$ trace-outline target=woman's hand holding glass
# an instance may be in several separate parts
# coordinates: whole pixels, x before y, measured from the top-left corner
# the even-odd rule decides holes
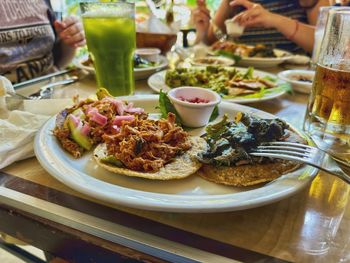
[[[60,38],[63,42],[65,44],[71,47],[72,48],[76,48],[84,46],[86,44],[84,30],[81,22],[77,17],[73,16],[68,16],[70,17],[66,17],[63,21],[60,21],[56,20],[54,25],[57,32]]]
[[[241,26],[248,27],[255,27],[274,28],[278,20],[278,15],[270,12],[264,8],[259,4],[254,3],[247,0],[235,0],[230,2],[230,6],[233,8],[236,8],[240,6],[245,8],[245,10],[234,17],[232,21],[238,22]]]

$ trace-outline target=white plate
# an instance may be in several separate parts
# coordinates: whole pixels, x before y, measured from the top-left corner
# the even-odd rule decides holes
[[[159,55],[159,63],[157,66],[144,68],[134,68],[134,74],[135,80],[140,80],[148,78],[151,75],[167,67],[168,66],[168,62],[165,56]],[[95,68],[91,66],[87,66],[83,64],[87,59],[87,55],[76,60],[74,63],[76,67],[87,71],[90,73],[95,74]]]
[[[162,90],[166,92],[168,92],[171,88],[165,84],[165,78],[166,70],[155,73],[148,79],[148,84],[151,89],[158,93]],[[258,98],[244,98],[240,97],[229,99],[222,99],[225,101],[233,102],[242,104],[258,102],[262,101],[269,100],[279,97],[286,93],[286,92],[287,91],[283,90],[282,91],[274,92],[275,93],[266,94],[262,97]],[[257,76],[262,78],[268,76],[272,78],[277,79],[277,76],[263,71],[255,70],[254,68],[254,76]],[[246,72],[247,68],[234,67],[236,68],[236,69],[241,71]],[[278,80],[277,83],[280,84],[286,83],[284,81]]]
[[[265,205],[287,197],[307,186],[314,176],[317,170],[308,166],[304,166],[293,172],[285,175],[272,182],[259,186],[242,188],[232,187],[216,184],[205,180],[198,176],[194,175],[184,179],[167,181],[156,181],[117,175],[98,167],[93,159],[91,151],[79,159],[75,159],[62,149],[52,133],[55,123],[55,116],[46,123],[36,135],[34,147],[36,156],[43,167],[58,180],[76,190],[91,197],[117,204],[141,209],[176,212],[212,212],[241,210]],[[238,111],[254,114],[266,118],[273,118],[273,115],[244,106],[230,103],[221,103],[219,108],[220,114],[227,113],[231,116]],[[149,112],[155,112],[155,107],[158,103],[158,95],[142,96],[126,97],[130,102],[134,102],[136,106],[143,107]],[[203,129],[196,129],[190,133],[198,135],[203,133]]]
[[[231,66],[235,64],[235,61],[232,59],[222,56],[207,56],[209,57],[199,58],[194,58],[191,60],[190,61],[191,64],[195,66]],[[206,60],[216,62],[216,64],[214,63],[203,62],[202,60]]]
[[[280,64],[285,62],[293,57],[293,55],[287,51],[282,50],[278,49],[274,49],[274,51],[277,57],[275,58],[269,58],[249,57],[242,57],[240,61],[237,64],[240,66],[247,67],[251,66],[257,68],[264,68],[275,67],[279,65]]]
[[[287,70],[279,73],[278,76],[281,79],[291,84],[293,89],[298,92],[308,94],[311,92],[312,86],[312,82],[309,82],[299,81],[295,79],[295,76],[302,76],[306,77],[311,80],[313,80],[314,79],[315,71],[309,70]]]

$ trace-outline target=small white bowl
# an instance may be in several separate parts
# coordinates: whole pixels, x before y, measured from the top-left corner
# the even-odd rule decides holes
[[[215,92],[208,89],[197,87],[179,87],[177,88],[171,89],[168,93],[169,98],[182,119],[182,121],[185,126],[195,128],[205,126],[209,121],[211,115],[216,105],[220,103],[221,97]],[[209,101],[207,102],[199,103],[191,102],[189,101],[199,99]]]
[[[192,59],[191,64],[195,65],[196,66],[207,66],[211,65],[220,66],[231,66],[236,62],[232,59],[220,56],[206,56],[208,57],[196,58]]]
[[[245,28],[232,20],[233,19],[229,19],[225,21],[226,30],[227,34],[228,35],[232,37],[238,37],[242,35],[244,31]]]
[[[135,53],[141,57],[151,62],[157,63],[159,60],[159,56],[161,52],[161,50],[157,48],[139,48],[135,50]]]
[[[311,70],[285,70],[287,71],[283,71],[278,74],[278,78],[287,82],[291,84],[293,89],[293,90],[297,91],[301,93],[309,94],[311,91],[315,72]]]

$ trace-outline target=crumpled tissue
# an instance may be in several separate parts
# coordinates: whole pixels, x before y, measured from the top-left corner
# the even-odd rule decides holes
[[[14,92],[13,86],[9,80],[2,76],[0,76],[0,169],[1,169],[17,161],[25,159],[34,156],[33,144],[35,135],[40,128],[51,116],[68,106],[72,105],[72,99],[39,100],[37,101],[33,100],[23,101],[23,110],[17,110],[9,111],[6,106],[6,102],[5,97],[8,92]]]

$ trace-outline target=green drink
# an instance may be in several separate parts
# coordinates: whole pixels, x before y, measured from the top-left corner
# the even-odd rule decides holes
[[[98,86],[106,88],[113,96],[133,95],[134,90],[133,57],[136,44],[135,22],[134,19],[134,4],[123,2],[117,3],[82,3],[81,6],[84,28],[89,52],[94,64]]]

